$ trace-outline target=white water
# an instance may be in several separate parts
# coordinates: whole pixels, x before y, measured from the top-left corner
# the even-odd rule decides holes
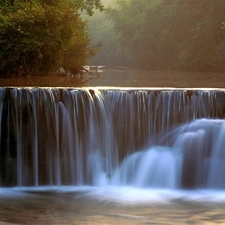
[[[132,90],[126,89],[120,90],[94,89],[90,91],[86,89],[16,89],[8,90],[9,94],[5,96],[5,90],[0,88],[0,186],[14,186],[0,189],[0,224],[125,224],[224,224],[225,196],[225,172],[224,164],[225,154],[224,147],[225,133],[224,108],[225,98],[222,90],[202,90],[189,92],[185,90]]]
[[[177,188],[180,180],[181,163],[182,159],[179,155],[180,153],[174,149],[160,146],[156,146],[146,151],[135,153],[127,157],[122,164],[116,171],[113,175],[111,180],[111,184],[116,185],[129,185],[137,187],[154,188],[167,188],[172,189]]]
[[[105,202],[113,202],[125,205],[132,205],[145,204],[149,205],[160,204],[174,204],[178,201],[206,204],[225,204],[225,191],[217,190],[207,190],[203,189],[193,190],[182,190],[160,189],[149,189],[137,188],[130,186],[114,186],[111,185],[102,187],[84,186],[62,186],[60,187],[54,186],[26,187],[0,188],[0,199],[9,198],[27,198],[43,193],[57,193],[61,194],[65,193],[72,194],[76,194],[76,197],[74,197],[74,202],[78,198],[82,198],[84,197],[90,200],[90,201],[94,199]]]
[[[1,150],[2,169],[0,180],[2,186],[34,186],[38,187],[44,185],[62,186],[67,185],[88,185],[101,187],[116,186],[131,186],[136,188],[177,190],[182,188],[199,189],[225,189],[225,167],[223,161],[225,157],[224,144],[225,128],[223,117],[223,110],[225,97],[223,91],[194,91],[190,94],[186,91],[166,90],[124,90],[70,89],[14,89],[8,90],[8,99],[4,99],[5,90],[0,90],[0,112],[2,123],[1,132],[1,147],[7,150]],[[9,163],[3,162],[5,157]]]

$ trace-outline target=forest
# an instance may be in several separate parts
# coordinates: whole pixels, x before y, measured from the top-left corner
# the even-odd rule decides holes
[[[221,0],[212,1],[210,0],[147,0],[119,0],[110,2],[113,3],[106,9],[105,14],[107,20],[103,20],[104,26],[98,31],[99,35],[106,32],[105,28],[107,24],[113,24],[112,34],[107,36],[115,39],[110,43],[106,43],[105,48],[109,49],[109,46],[113,46],[114,51],[123,55],[123,63],[129,62],[129,66],[153,70],[171,70],[194,71],[225,71],[225,1]],[[116,63],[116,60],[112,57],[111,62]],[[113,51],[109,52],[113,56]]]
[[[0,76],[10,76],[14,74],[21,76],[29,74],[50,74],[58,68],[62,67],[74,73],[79,72],[84,64],[97,65],[104,65],[113,67],[124,66],[152,70],[203,71],[225,71],[225,0],[219,0],[103,0],[22,0],[0,0]]]

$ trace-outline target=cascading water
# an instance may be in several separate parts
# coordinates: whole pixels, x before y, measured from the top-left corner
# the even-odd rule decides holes
[[[184,188],[225,188],[225,167],[223,161],[225,157],[224,143],[225,139],[225,95],[223,90],[201,90],[197,91],[185,90],[159,90],[147,89],[143,90],[115,89],[71,89],[29,88],[1,88],[0,93],[0,186],[8,186],[73,185],[126,185],[144,188],[167,188],[171,189]]]

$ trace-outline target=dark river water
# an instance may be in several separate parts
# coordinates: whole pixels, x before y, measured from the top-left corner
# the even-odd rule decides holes
[[[21,224],[84,224],[90,225],[99,224],[154,224],[225,224],[225,192],[197,190],[195,191],[181,191],[161,190],[135,189],[131,187],[103,187],[99,188],[87,187],[78,188],[68,187],[62,188],[41,188],[37,189],[33,188],[23,189],[16,188],[10,189],[0,189],[0,225]]]
[[[13,86],[20,86],[27,87],[25,86],[46,87],[69,87],[92,86],[106,86],[110,87],[114,86],[119,87],[162,87],[185,88],[224,88],[225,82],[225,78],[224,73],[196,72],[168,71],[152,71],[146,70],[124,69],[105,69],[105,68],[98,71],[99,72],[92,71],[91,74],[84,74],[82,80],[77,80],[76,77],[59,76],[57,77],[44,77],[10,78],[0,78],[0,87]]]

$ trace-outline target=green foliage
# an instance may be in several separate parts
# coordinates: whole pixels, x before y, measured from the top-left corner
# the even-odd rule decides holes
[[[89,43],[89,39],[85,30],[86,24],[81,19],[79,12],[82,6],[89,11],[94,3],[96,7],[100,7],[99,1],[84,1],[86,5],[82,5],[83,1],[79,2],[55,0],[43,0],[37,1],[33,0],[25,1],[15,1],[0,1],[0,76],[19,76],[41,74],[48,74],[53,72],[61,66],[63,66],[69,70],[78,71],[84,65],[86,58],[93,54],[93,50],[88,47]]]
[[[93,15],[93,10],[95,9],[99,9],[101,12],[103,9],[103,3],[102,5],[101,0],[74,0],[75,5],[82,10],[85,10],[86,11],[88,15]]]
[[[225,16],[225,1],[221,0],[214,1],[208,0],[152,0],[148,1],[144,0],[117,0],[117,6],[109,9],[109,13],[115,25],[115,28],[119,36],[119,40],[121,45],[125,50],[127,54],[137,66],[153,69],[195,70],[218,71],[225,71],[225,46],[224,42],[225,38],[224,26]]]

